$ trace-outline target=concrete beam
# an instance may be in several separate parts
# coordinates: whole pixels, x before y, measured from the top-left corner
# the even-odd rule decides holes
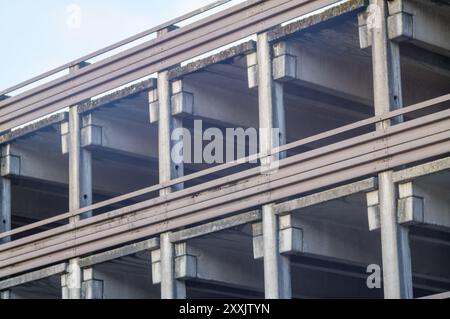
[[[218,232],[235,227],[246,224],[261,220],[261,211],[259,210],[254,211],[237,215],[209,223],[191,228],[182,230],[171,234],[171,242],[176,243],[199,237]]]
[[[450,170],[450,157],[445,157],[447,158],[440,159],[422,164],[394,172],[393,177],[394,182],[397,183],[401,182],[405,182],[421,177],[445,171]]]
[[[439,5],[431,1],[415,0],[394,0],[389,2],[388,33],[389,39],[397,41],[407,41],[426,49],[443,55],[450,56],[450,40],[448,36],[450,32],[450,8],[444,5]],[[361,48],[367,48],[372,45],[371,38],[371,30],[367,26],[368,13],[361,13],[359,16],[360,40]]]
[[[128,121],[107,113],[103,113],[93,112],[82,116],[81,141],[81,147],[93,150],[105,150],[116,153],[144,159],[158,159],[157,136],[157,130],[156,126],[148,125],[144,125],[140,123]],[[61,124],[62,142],[62,154],[68,153],[69,142],[68,127],[68,123]]]
[[[450,230],[450,200],[448,196],[449,190],[436,186],[413,181],[407,183],[399,184],[399,194],[398,213],[399,223],[410,225],[415,224],[426,225],[430,227],[441,229],[448,231]]]
[[[68,185],[69,181],[67,165],[67,159],[49,144],[33,141],[14,142],[10,149],[10,155],[5,158],[2,167],[2,176],[8,178],[14,177],[33,180],[58,185]],[[139,188],[143,188],[151,182],[150,178],[151,176],[150,172],[144,173],[149,175],[149,181],[142,180],[143,172],[139,167],[127,168],[121,167],[119,163],[113,165],[110,161],[106,163],[97,162],[94,158],[93,163],[93,185],[94,193],[104,194],[108,195],[123,194]],[[137,179],[138,175],[141,179]]]
[[[273,45],[274,60],[273,63],[273,76],[275,80],[283,82],[290,81],[308,88],[313,88],[324,93],[331,94],[368,106],[372,105],[372,83],[363,72],[359,72],[365,65],[355,66],[354,61],[347,61],[311,48],[306,47],[294,42],[288,41],[277,43]],[[255,55],[251,54],[247,59],[249,84],[250,88],[258,86],[257,73],[258,75],[257,59]]]
[[[397,222],[406,226],[411,225],[417,225],[435,228],[441,230],[448,231],[450,227],[450,201],[448,198],[448,190],[431,184],[418,181],[412,181],[398,184],[398,189],[399,197],[397,205]],[[378,191],[367,193],[369,228],[372,231],[380,228],[380,217]]]
[[[36,122],[14,130],[4,134],[0,136],[0,144],[10,143],[20,138],[28,136],[39,131],[43,129],[47,129],[68,120],[68,112],[64,112],[55,114]]]
[[[66,263],[59,264],[49,267],[25,274],[7,279],[0,282],[0,290],[5,290],[32,282],[47,278],[56,275],[66,272],[68,264]]]
[[[319,258],[325,258],[337,261],[357,264],[361,265],[376,264],[379,260],[379,256],[377,252],[377,236],[371,234],[364,230],[342,224],[327,221],[320,218],[309,217],[302,214],[291,214],[280,217],[279,231],[279,247],[280,253],[291,255],[302,255],[315,256]],[[263,250],[262,232],[261,224],[254,224],[253,229],[254,259],[263,258]],[[308,211],[306,207],[302,212]]]
[[[151,251],[155,250],[159,248],[159,238],[154,238],[138,243],[132,244],[115,249],[105,252],[86,257],[80,259],[80,267],[85,268],[91,267],[95,265],[127,256],[143,251]]]
[[[241,56],[248,54],[256,50],[256,45],[255,41],[251,40],[250,41],[242,43],[238,45],[231,47],[216,54],[211,55],[206,58],[195,61],[183,66],[179,66],[169,70],[169,76],[170,80],[177,80],[190,74],[207,69],[210,66],[218,64],[223,64]]]
[[[345,197],[350,195],[368,191],[372,190],[377,188],[377,180],[374,178],[370,178],[368,179],[341,186],[332,189],[317,193],[281,203],[275,205],[275,213],[280,214],[293,211],[323,203]]]
[[[240,92],[236,92],[205,83],[201,83],[190,77],[185,77],[171,83],[172,90],[171,101],[171,115],[178,118],[193,118],[202,119],[209,122],[233,127],[237,126],[248,127],[257,127],[257,118],[254,113],[255,109],[250,106],[256,104],[256,99],[250,95]],[[155,124],[159,119],[159,101],[156,89],[150,92],[150,122]]]
[[[143,94],[156,87],[156,79],[150,77],[150,79],[128,86],[127,87],[96,99],[90,100],[84,103],[80,104],[78,109],[80,114],[90,113],[95,110],[100,109],[103,107],[112,105],[119,102],[124,99],[129,99],[138,96],[139,94]]]

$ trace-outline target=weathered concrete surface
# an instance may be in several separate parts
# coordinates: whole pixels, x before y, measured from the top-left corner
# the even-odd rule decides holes
[[[67,120],[68,118],[68,112],[59,113],[46,118],[29,125],[23,127],[9,132],[0,136],[0,144],[11,142],[21,137],[24,137],[30,134],[55,125]]]
[[[79,105],[79,113],[84,113],[92,111],[103,106],[107,106],[112,104],[125,98],[128,99],[134,97],[140,93],[145,92],[151,89],[156,87],[156,79],[150,79],[139,83],[114,92],[97,99]]]
[[[169,71],[169,79],[174,80],[195,72],[200,71],[208,67],[213,65],[222,63],[226,63],[240,56],[242,56],[255,51],[256,49],[256,45],[255,41],[249,41],[232,47],[215,54],[203,59],[196,61],[190,63],[184,66],[177,67]]]

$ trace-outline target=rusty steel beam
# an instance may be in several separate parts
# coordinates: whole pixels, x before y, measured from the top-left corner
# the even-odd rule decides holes
[[[0,102],[0,132],[16,127],[69,106],[74,105],[99,94],[103,93],[190,59],[257,33],[265,31],[279,24],[338,2],[338,0],[249,0],[176,30],[128,50],[83,68],[72,74],[67,75],[45,84]]]

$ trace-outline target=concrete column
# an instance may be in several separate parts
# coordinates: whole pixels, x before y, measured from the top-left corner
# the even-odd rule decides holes
[[[78,106],[71,106],[69,112],[69,130],[70,134],[69,151],[69,207],[70,211],[91,205],[92,203],[92,165],[91,152],[88,150],[81,147],[81,118],[78,112]],[[87,218],[93,215],[89,212],[80,216],[83,218]]]
[[[272,80],[272,60],[271,47],[268,41],[267,34],[263,33],[258,35],[257,43],[258,81],[259,116],[260,128],[260,138],[259,143],[260,153],[269,155],[261,160],[261,164],[263,172],[272,173],[276,170],[276,165],[280,155],[270,156],[271,149],[285,143],[285,122],[283,96],[283,85]],[[274,213],[273,205],[266,205],[262,207],[263,213],[264,270],[265,293],[266,299],[291,298],[291,291],[290,264],[289,257],[283,256],[279,253],[278,243],[279,241],[278,222],[278,217]],[[272,130],[276,128],[279,130]]]
[[[81,148],[81,118],[78,112],[78,105],[70,107],[69,114],[69,136],[70,140],[69,145],[69,210],[73,211],[91,204],[92,202],[92,170],[91,155],[89,151]],[[81,269],[79,265],[79,258],[70,260],[68,271],[65,278],[67,291],[63,291],[63,298],[66,297],[70,299],[81,299],[81,282],[82,278]],[[71,222],[75,222],[81,218],[91,217],[92,213],[86,213],[81,216],[72,217]],[[74,72],[84,65],[78,65],[71,68],[69,72]]]
[[[11,183],[10,179],[6,177],[0,176],[0,233],[5,232],[11,230]],[[8,156],[9,150],[10,145],[4,145],[1,152],[2,154],[2,162],[6,160],[6,156]],[[8,242],[11,238],[8,237],[0,239],[0,244]]]
[[[171,156],[172,144],[171,135],[174,129],[181,128],[183,124],[182,120],[172,116],[171,107],[171,84],[168,75],[168,70],[158,73],[158,91],[159,111],[158,134],[159,172],[159,180],[161,184],[184,175],[184,167],[183,163],[175,163]],[[174,246],[170,241],[170,233],[161,234],[160,242],[161,248],[161,299],[182,299],[186,297],[186,290],[184,282],[176,280],[174,272]],[[183,185],[180,184],[170,188],[161,190],[161,196],[165,196],[171,192],[182,189]],[[174,28],[170,27],[158,32],[158,37],[163,36]]]
[[[158,146],[159,150],[159,179],[160,183],[166,182],[184,175],[183,163],[175,163],[171,157],[171,152],[173,144],[171,139],[171,135],[174,130],[182,127],[182,120],[172,116],[171,111],[171,84],[168,78],[168,71],[163,71],[158,74],[158,88],[159,110],[158,132],[159,136]],[[165,189],[161,191],[161,195],[165,195],[169,193],[183,188],[182,184],[174,186],[170,189]]]
[[[175,279],[175,245],[171,242],[170,237],[170,233],[165,233],[161,235],[160,242],[161,273],[161,299],[186,299],[186,289],[184,281],[179,280]]]
[[[62,299],[81,299],[81,289],[82,275],[82,271],[79,264],[79,258],[75,258],[70,260],[68,268],[66,273],[61,276]]]
[[[412,298],[412,281],[410,252],[407,228],[400,226],[397,222],[396,192],[391,171],[379,173],[379,192],[383,271],[384,294],[386,299]],[[402,107],[402,100],[400,66],[400,57],[398,45],[388,40],[387,31],[387,0],[371,0],[370,8],[372,16],[372,25],[368,26],[372,29],[372,50],[374,85],[374,94],[375,114],[379,115]],[[378,130],[384,130],[393,123],[387,121],[376,126]],[[393,122],[400,122],[402,118],[396,118]]]

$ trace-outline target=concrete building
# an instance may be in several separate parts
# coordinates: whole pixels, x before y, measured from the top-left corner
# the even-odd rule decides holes
[[[37,91],[11,97],[8,89],[0,101],[1,155],[0,291],[2,298],[65,298],[69,299],[152,298],[390,298],[450,297],[450,29],[450,3],[446,0],[383,0],[313,1],[303,5],[291,0],[282,5],[297,7],[284,13],[282,24],[270,15],[262,18],[249,41],[242,31],[238,42],[224,48],[221,42],[200,59],[172,59],[185,43],[172,47],[163,47],[172,37],[184,36],[184,42],[202,38],[195,29],[175,28],[176,22],[162,26],[151,44],[164,56],[157,74],[143,64],[139,82],[124,72],[90,90],[90,82],[104,75],[96,62],[71,64],[64,93],[58,93],[58,82]],[[225,134],[227,128],[260,129],[258,139],[243,147],[254,162],[244,163],[173,162],[171,133],[180,127],[191,133],[192,140],[182,142],[195,149],[195,139],[210,127]],[[232,13],[238,15],[255,5],[264,14],[272,5],[278,17],[284,10],[278,0],[267,0],[260,4],[248,0]],[[232,43],[236,34],[223,27],[214,32],[211,19],[208,44],[214,46],[216,37]],[[219,12],[218,22],[238,26],[233,17]],[[158,55],[141,47],[139,63]],[[232,150],[242,141],[232,139]],[[202,131],[194,124],[201,119]],[[130,66],[124,63],[115,73]],[[200,49],[189,54],[201,56]],[[117,88],[109,93],[107,84]],[[89,81],[81,77],[93,74]],[[270,128],[279,129],[274,136]]]

